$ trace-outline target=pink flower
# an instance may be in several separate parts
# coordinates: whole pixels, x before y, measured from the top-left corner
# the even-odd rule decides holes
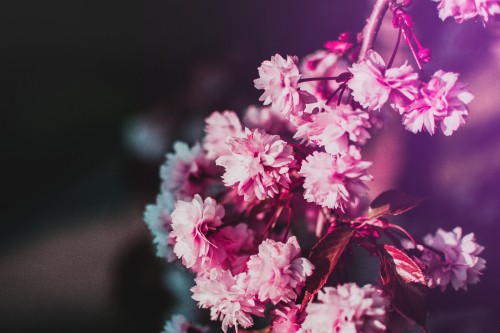
[[[362,62],[353,64],[349,69],[353,76],[347,83],[352,92],[353,98],[364,107],[370,110],[379,110],[388,100],[392,107],[401,112],[408,103],[414,99],[417,94],[419,82],[417,73],[413,72],[413,68],[405,63],[399,67],[394,67],[387,69],[383,60],[379,54],[372,50],[368,50],[366,59]]]
[[[278,134],[280,135],[285,134],[290,135],[291,132],[295,132],[296,128],[291,122],[278,112],[271,107],[264,107],[260,108],[253,106],[249,106],[246,111],[243,120],[244,125],[250,129],[255,129],[257,128],[262,129],[271,134]]]
[[[286,60],[278,54],[277,54],[269,60],[264,61],[258,69],[260,78],[254,80],[255,88],[265,90],[258,100],[263,101],[265,105],[273,104],[273,108],[277,110],[287,118],[299,116],[305,108],[305,104],[314,102],[315,98],[309,93],[298,88],[299,80],[301,76],[297,65],[299,59],[294,56],[287,56]]]
[[[314,267],[310,261],[304,258],[300,257],[300,247],[295,236],[288,238],[287,244],[268,239],[260,244],[258,254],[251,256],[247,264],[248,270],[248,287],[249,291],[257,294],[259,300],[263,302],[270,301],[275,305],[281,301],[288,302],[297,299],[297,293],[304,284],[307,277],[311,275]]]
[[[192,324],[182,315],[177,314],[173,315],[171,320],[166,322],[164,328],[161,333],[208,333],[208,327],[202,327]]]
[[[321,77],[334,77],[346,71],[348,66],[346,61],[342,59],[342,55],[337,52],[333,52],[325,50],[319,50],[307,56],[302,60],[301,69],[302,77],[306,78]],[[326,100],[329,96],[332,93],[339,87],[339,83],[334,80],[322,81],[324,80],[316,80],[314,81],[308,81],[301,84],[301,88],[306,90],[312,93],[316,93]]]
[[[488,22],[489,18],[500,13],[500,3],[496,0],[432,0],[439,3],[438,8],[440,20],[444,20],[449,17],[453,17],[457,23],[461,23],[467,20],[480,16],[484,22]]]
[[[302,326],[304,330],[309,330],[315,333],[335,333],[339,332],[346,333],[369,333],[384,332],[386,329],[386,312],[389,302],[380,290],[370,285],[359,287],[354,283],[347,283],[336,288],[330,287],[326,287],[318,293],[318,302],[310,304],[307,309],[307,316]]]
[[[226,144],[226,139],[229,137],[242,137],[244,134],[243,130],[237,115],[232,111],[227,110],[221,113],[216,111],[205,119],[206,126],[205,127],[206,137],[205,135],[203,146],[207,153],[207,158],[214,160],[218,157],[229,153],[229,150]]]
[[[304,185],[305,190],[304,197],[308,202],[314,202],[319,205],[333,209],[339,209],[344,212],[351,204],[355,204],[367,191],[367,186],[363,183],[373,178],[367,173],[367,169],[371,164],[371,162],[361,161],[361,157],[358,150],[351,146],[347,154],[334,156],[321,152],[315,152],[307,157],[303,162],[299,174],[305,178]]]
[[[199,307],[204,308],[210,308],[211,320],[222,320],[222,328],[225,333],[229,327],[236,326],[236,332],[239,325],[246,329],[254,324],[251,315],[263,317],[265,306],[254,299],[248,291],[244,281],[247,275],[243,273],[233,276],[229,271],[213,268],[206,274],[199,275],[195,280],[196,284],[191,290],[193,293],[192,298],[198,302]]]
[[[326,106],[323,112],[311,115],[308,122],[305,116],[303,122],[299,125],[294,138],[299,139],[307,139],[312,144],[325,147],[325,151],[333,155],[340,153],[345,153],[349,148],[349,141],[359,144],[364,144],[370,135],[367,129],[370,128],[369,115],[368,113],[359,109],[354,110],[348,105],[342,104],[334,107]]]
[[[285,304],[280,304],[274,309],[270,312],[272,320],[272,333],[300,333],[305,332],[301,329],[301,325],[305,318],[305,313],[300,314],[299,308],[296,304],[292,303]]]
[[[207,159],[205,153],[198,143],[190,149],[186,143],[180,142],[174,142],[174,153],[167,154],[165,164],[161,166],[160,172],[160,176],[162,180],[162,192],[171,192],[175,200],[191,200],[195,194],[204,194],[208,189],[210,176],[214,174],[213,167],[210,160]]]
[[[153,237],[153,241],[156,246],[156,255],[159,257],[166,258],[170,263],[176,259],[172,249],[173,243],[169,236],[170,232],[172,228],[171,224],[172,224],[171,214],[174,205],[172,195],[169,193],[160,193],[157,197],[156,204],[147,205],[144,214],[144,220],[150,231]]]
[[[217,204],[215,200],[209,197],[203,201],[201,197],[196,194],[191,202],[185,201],[178,201],[172,214],[172,230],[170,237],[175,241],[174,252],[177,256],[187,268],[191,268],[195,272],[200,270],[206,266],[211,267],[211,258],[216,250],[206,237],[209,232],[214,230],[222,224],[221,220],[224,216],[224,208]]]
[[[440,287],[443,292],[450,282],[455,290],[462,288],[467,291],[467,284],[474,284],[478,282],[482,271],[485,267],[486,261],[478,256],[484,248],[476,243],[473,232],[462,237],[462,228],[456,227],[450,233],[439,228],[434,236],[428,234],[423,238],[424,243],[429,249],[424,248],[424,253],[421,259],[426,268],[430,287]]]
[[[439,70],[434,75],[427,84],[420,89],[420,97],[407,107],[403,120],[406,129],[414,133],[420,132],[424,127],[431,135],[435,133],[436,123],[438,123],[443,133],[448,136],[452,134],[461,125],[465,123],[464,117],[468,115],[468,109],[466,105],[473,99],[473,95],[465,90],[466,86],[465,84],[458,82],[458,73],[446,72]]]
[[[252,201],[256,196],[259,201],[269,197],[274,197],[275,194],[279,193],[279,185],[287,188],[291,181],[288,174],[290,167],[293,167],[295,163],[292,147],[284,141],[277,135],[269,135],[265,131],[257,129],[252,131],[245,129],[245,138],[230,138],[227,142],[229,146],[231,154],[219,157],[215,163],[224,167],[225,171],[223,179],[225,185],[237,188],[239,195],[243,195],[245,201]]]

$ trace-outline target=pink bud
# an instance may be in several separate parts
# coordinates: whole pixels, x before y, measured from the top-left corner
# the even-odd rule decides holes
[[[423,63],[427,63],[430,62],[431,58],[431,53],[429,49],[427,48],[420,48],[418,51],[418,57]]]

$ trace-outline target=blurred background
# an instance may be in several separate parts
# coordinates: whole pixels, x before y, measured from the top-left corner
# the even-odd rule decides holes
[[[144,205],[154,201],[159,186],[158,169],[174,140],[194,142],[202,136],[203,119],[214,110],[232,109],[241,112],[247,105],[258,103],[259,92],[252,87],[259,64],[276,53],[306,56],[345,31],[360,31],[371,8],[372,0],[285,0],[244,2],[228,0],[64,1],[24,1],[4,2],[0,11],[0,88],[2,111],[0,124],[2,208],[0,212],[0,332],[159,332],[175,306],[183,303],[185,298],[174,290],[183,283],[172,268],[154,257],[150,235],[142,220]],[[485,28],[479,22],[458,23],[438,20],[435,2],[418,0],[413,9],[417,33],[423,44],[433,51],[434,59],[425,69],[431,75],[435,70],[458,71],[475,96],[468,123],[451,137],[423,133],[414,135],[404,130],[397,115],[390,115],[386,127],[366,148],[366,159],[374,161],[371,197],[386,189],[396,188],[431,199],[398,221],[406,226],[418,239],[440,227],[449,230],[460,224],[466,233],[475,232],[478,242],[486,247],[487,268],[482,281],[467,292],[432,292],[429,298],[431,332],[494,332],[500,325],[500,267],[495,254],[499,252],[500,170],[500,23],[492,22]],[[395,42],[396,31],[386,22],[376,46],[387,60]],[[401,47],[399,63],[408,55],[406,46]]]

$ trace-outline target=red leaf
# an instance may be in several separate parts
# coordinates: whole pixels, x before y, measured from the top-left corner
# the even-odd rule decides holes
[[[421,203],[425,199],[407,193],[396,190],[390,190],[382,193],[374,199],[370,205],[370,209],[368,215],[369,218],[377,218],[386,215],[398,215],[403,213],[414,208]]]
[[[347,226],[343,226],[335,229],[330,233],[326,235],[314,245],[308,258],[315,267],[312,275],[306,280],[306,292],[301,305],[301,310],[303,310],[308,303],[321,288],[323,287],[349,242],[355,231],[351,228]]]
[[[427,312],[425,304],[425,299],[428,288],[426,279],[419,266],[407,255],[402,251],[391,245],[385,244],[379,249],[381,265],[381,278],[387,292],[391,299],[393,307],[400,315],[417,323],[424,328],[425,324]]]

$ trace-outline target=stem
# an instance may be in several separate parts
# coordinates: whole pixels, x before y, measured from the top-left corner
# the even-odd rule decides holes
[[[396,45],[393,52],[388,64],[387,65],[386,67],[387,69],[391,67],[392,65],[398,50],[400,43],[402,33],[402,29],[400,26],[399,30]]]
[[[358,59],[359,62],[365,59],[366,53],[368,50],[372,49],[375,41],[382,22],[384,16],[386,12],[389,7],[389,3],[393,0],[377,0],[374,6],[371,14],[362,32],[362,43]]]
[[[307,78],[303,78],[299,79],[298,83],[301,83],[311,81],[322,81],[335,80],[339,77],[337,76],[333,77],[319,77]]]

